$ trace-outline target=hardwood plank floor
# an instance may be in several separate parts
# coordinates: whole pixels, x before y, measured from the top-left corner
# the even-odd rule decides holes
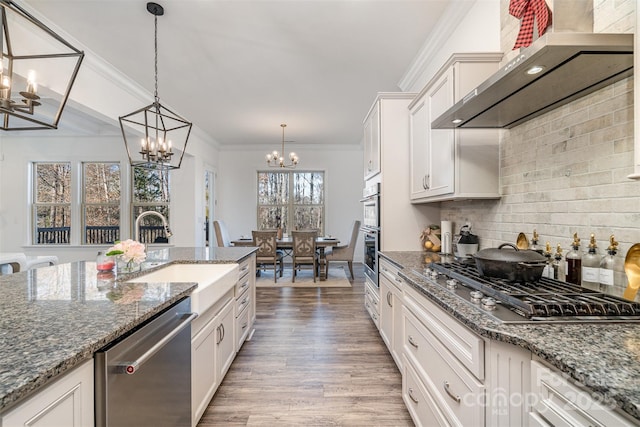
[[[198,425],[199,427],[232,426],[414,426],[401,398],[401,375],[373,323],[364,308],[364,278],[362,265],[353,265],[356,276],[351,288],[257,288],[257,317],[253,337],[244,344]]]

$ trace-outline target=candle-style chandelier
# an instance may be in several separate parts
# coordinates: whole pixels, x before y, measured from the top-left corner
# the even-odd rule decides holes
[[[77,49],[13,1],[9,0],[0,0],[0,130],[30,130],[57,129],[59,121],[85,53]]]
[[[282,140],[281,151],[280,155],[275,149],[273,152],[266,155],[266,159],[267,163],[270,167],[289,168],[295,168],[298,163],[299,159],[295,152],[291,152],[289,155],[289,163],[285,163],[284,154],[284,146],[285,142],[284,135],[286,124],[281,124],[282,130]]]
[[[147,5],[147,11],[154,16],[154,45],[155,55],[154,60],[155,82],[154,103],[119,118],[122,133],[131,166],[152,169],[176,169],[180,168],[192,126],[193,124],[160,104],[160,99],[158,93],[158,32],[157,17],[165,14],[162,6],[151,1]],[[136,160],[132,155],[132,151],[138,151],[140,157]],[[174,156],[176,147],[180,153],[176,160]],[[137,140],[141,143],[130,144],[129,140]]]

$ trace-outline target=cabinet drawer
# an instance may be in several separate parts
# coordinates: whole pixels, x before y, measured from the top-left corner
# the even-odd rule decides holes
[[[556,372],[537,361],[531,361],[531,374],[532,388],[537,397],[534,401],[533,410],[535,415],[529,418],[539,419],[543,418],[549,425],[560,426],[630,426],[636,425],[618,415],[609,408],[602,405],[592,398],[588,392],[572,384],[561,374]]]
[[[438,405],[423,385],[412,365],[405,358],[403,361],[403,376],[402,374],[403,389],[402,398],[416,426],[450,426],[443,413],[438,409]]]
[[[239,350],[246,339],[250,331],[250,322],[249,318],[250,310],[245,306],[244,310],[240,312],[239,316],[236,319],[236,334],[237,338],[236,345],[237,350]]]
[[[479,379],[484,379],[484,342],[482,338],[472,332],[430,301],[423,295],[408,285],[404,288],[405,304],[411,311],[448,350],[470,371]]]
[[[240,276],[240,278],[237,283],[235,287],[235,297],[238,298],[245,292],[249,289],[251,282],[250,283],[251,278],[250,275],[246,274],[243,275],[241,271]]]
[[[254,258],[255,257],[251,256],[242,261],[239,265],[239,278],[241,279],[249,273],[251,269],[251,264]]]
[[[239,316],[242,312],[244,310],[248,307],[251,302],[251,293],[247,291],[249,290],[245,288],[245,292],[236,299],[236,317],[240,317]]]
[[[380,271],[379,273],[381,281],[384,278],[388,279],[388,281],[394,285],[397,289],[402,290],[404,282],[398,275],[400,268],[394,264],[387,260],[382,257],[379,258],[380,266]]]
[[[485,389],[483,384],[479,381],[444,347],[440,341],[412,315],[406,308],[403,316],[405,332],[404,353],[409,361],[415,366],[417,375],[422,379],[426,389],[438,405],[440,409],[453,424],[466,426],[471,425],[479,426],[484,424]]]

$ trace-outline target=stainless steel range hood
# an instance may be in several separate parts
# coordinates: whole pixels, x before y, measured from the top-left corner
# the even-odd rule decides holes
[[[633,34],[575,33],[549,32],[538,39],[499,71],[432,122],[432,128],[510,128],[631,75],[633,70]],[[543,67],[539,74],[527,74],[534,65]]]

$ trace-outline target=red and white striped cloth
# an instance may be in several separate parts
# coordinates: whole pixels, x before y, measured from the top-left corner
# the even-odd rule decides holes
[[[513,16],[521,20],[520,30],[513,48],[514,50],[521,47],[527,47],[532,43],[533,37],[533,30],[534,20],[537,19],[538,29],[538,36],[543,35],[548,27],[551,23],[551,12],[544,0],[510,0],[509,9],[509,13]]]

